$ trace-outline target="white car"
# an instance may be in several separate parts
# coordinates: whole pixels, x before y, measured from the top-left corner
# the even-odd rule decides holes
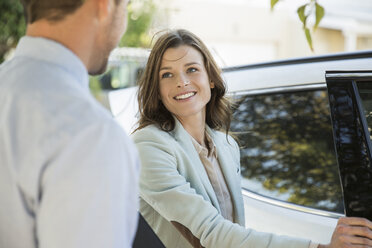
[[[372,66],[372,51],[357,52],[278,61],[224,69],[223,73],[230,95],[235,103],[231,132],[239,139],[241,150],[242,192],[245,206],[246,226],[261,231],[306,238],[322,243],[329,242],[338,218],[344,215],[344,203],[337,163],[337,159],[333,136],[325,73],[329,70],[370,70]],[[137,110],[136,87],[114,91],[108,95],[113,115],[128,133],[133,131]]]

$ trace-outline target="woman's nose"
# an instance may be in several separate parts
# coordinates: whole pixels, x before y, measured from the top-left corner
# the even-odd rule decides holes
[[[177,87],[180,87],[189,85],[191,83],[187,80],[181,80],[183,81],[179,81],[179,84],[178,82]]]
[[[187,77],[180,76],[177,81],[178,83],[177,82],[177,87],[179,87],[186,86],[190,84],[190,82]]]

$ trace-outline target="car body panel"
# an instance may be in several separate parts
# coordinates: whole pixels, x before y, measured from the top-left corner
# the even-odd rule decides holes
[[[244,90],[252,90],[276,88],[290,86],[311,84],[318,83],[325,83],[325,72],[328,70],[370,70],[372,62],[372,52],[360,52],[362,53],[348,54],[343,54],[336,56],[323,56],[299,59],[280,61],[273,63],[265,63],[241,67],[228,68],[224,70],[224,77],[228,87],[228,92],[234,92]]]
[[[316,211],[313,213],[309,213],[315,209],[306,209],[309,211],[304,211],[304,208],[291,204],[274,200],[267,202],[267,197],[259,197],[255,194],[245,190],[242,190],[245,208],[245,212],[246,228],[252,228],[259,231],[272,233],[309,239],[315,242],[324,243],[328,243],[332,235],[334,229],[337,223],[337,218],[343,215],[332,213],[328,213],[324,211]]]
[[[125,130],[128,135],[135,129],[135,125],[137,120],[138,109],[137,94],[137,87],[129,87],[131,88],[126,88],[110,92],[108,96],[110,108],[113,115],[121,127]]]

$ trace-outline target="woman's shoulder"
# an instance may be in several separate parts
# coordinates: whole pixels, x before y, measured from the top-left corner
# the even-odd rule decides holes
[[[159,127],[155,125],[149,125],[134,132],[131,137],[139,152],[141,157],[145,156],[149,158],[149,157],[153,158],[154,153],[165,154],[160,152],[165,152],[173,155],[175,151],[175,147],[178,147],[177,143],[171,133],[172,132],[167,132],[163,130]]]
[[[230,135],[225,132],[217,130],[211,129],[210,130],[210,134],[211,132],[215,140],[216,139],[217,139],[224,143],[228,145],[230,145],[234,147],[237,146],[237,143],[235,139]]]
[[[143,141],[158,141],[167,140],[171,138],[170,134],[167,132],[163,130],[158,126],[154,124],[152,124],[145,127],[135,131],[131,136],[134,142],[137,143]]]

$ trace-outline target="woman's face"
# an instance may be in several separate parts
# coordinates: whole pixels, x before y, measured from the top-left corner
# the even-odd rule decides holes
[[[190,46],[183,45],[175,48],[168,48],[165,52],[162,58],[159,74],[160,97],[165,107],[183,123],[187,121],[195,121],[196,118],[205,122],[205,112],[206,106],[211,97],[211,88],[214,88],[214,83],[210,82],[204,63],[202,55],[198,50]]]

